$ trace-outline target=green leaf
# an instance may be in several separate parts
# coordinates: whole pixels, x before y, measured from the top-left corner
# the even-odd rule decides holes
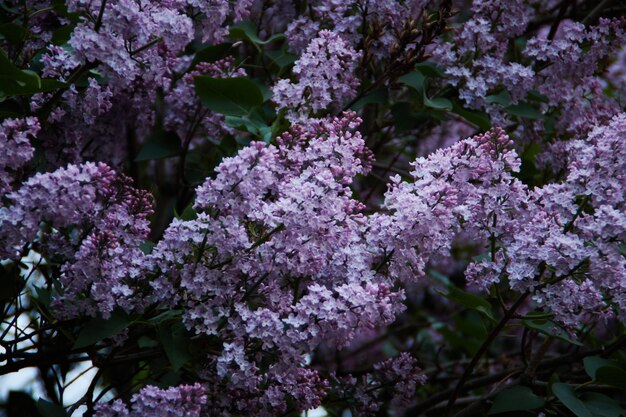
[[[141,336],[137,341],[137,343],[138,347],[143,349],[146,348],[152,348],[158,346],[159,344],[157,341],[149,337],[145,336]]]
[[[489,117],[485,113],[477,112],[465,109],[454,102],[452,111],[457,114],[458,114],[468,121],[476,125],[479,129],[484,130],[489,130],[491,127],[491,123]]]
[[[387,102],[388,97],[386,88],[377,89],[377,90],[365,96],[356,102],[351,108],[354,110],[359,110],[368,104],[382,104]]]
[[[272,126],[268,126],[267,122],[263,118],[259,111],[254,110],[248,115],[239,117],[235,116],[226,116],[225,121],[228,126],[235,128],[239,130],[246,131],[256,136],[268,144],[273,136]]]
[[[276,50],[266,51],[265,53],[280,70],[289,66],[293,64],[297,59],[297,55],[289,53],[286,49],[282,49],[280,50]]]
[[[234,116],[244,116],[250,114],[253,109],[263,104],[263,96],[259,88],[256,83],[246,78],[215,78],[204,76],[195,77],[195,86],[196,92],[204,106],[217,113]]]
[[[134,161],[145,161],[162,159],[178,155],[182,152],[182,149],[179,137],[174,133],[161,130],[157,130],[149,136],[136,157]]]
[[[465,335],[476,338],[480,340],[484,340],[487,336],[488,331],[486,329],[484,320],[481,320],[480,313],[474,310],[469,310],[466,315],[458,315],[454,318],[454,322],[458,331],[460,331],[461,335]]]
[[[194,58],[192,62],[192,68],[196,65],[201,62],[214,62],[227,56],[229,50],[231,49],[232,45],[225,43],[220,44],[207,46],[198,50],[195,54]]]
[[[406,102],[397,102],[391,107],[391,111],[393,118],[395,126],[398,132],[409,130],[413,128],[417,125],[415,118],[413,116],[414,114],[411,109],[410,103]]]
[[[36,402],[28,392],[21,391],[9,390],[8,395],[4,394],[5,400],[0,407],[3,411],[3,415],[10,417],[42,417],[42,413],[38,409]],[[0,1],[0,8],[2,4]],[[29,387],[23,387],[27,389]]]
[[[441,97],[434,98],[430,99],[425,95],[424,96],[424,104],[428,107],[429,107],[437,109],[445,109],[449,111],[452,111],[453,107],[452,103],[449,99]]]
[[[36,296],[35,298],[37,303],[44,307],[48,308],[52,300],[52,291],[45,288],[35,286],[34,288],[34,292]]]
[[[429,62],[423,62],[415,65],[415,69],[427,77],[434,78],[441,78],[445,76],[445,72],[441,68],[434,64]]]
[[[622,408],[618,402],[607,396],[599,393],[586,393],[582,398],[584,401],[585,405],[592,413],[594,417],[615,417],[626,416],[626,411]]]
[[[156,316],[149,319],[148,321],[153,325],[157,325],[173,320],[180,320],[182,314],[182,310],[176,309],[174,310],[168,310]]]
[[[10,302],[12,300],[21,292],[25,285],[24,279],[20,276],[20,269],[17,264],[11,262],[4,264],[0,264],[0,303]]]
[[[419,71],[414,71],[398,78],[398,81],[416,90],[422,97],[423,102],[425,106],[436,109],[444,109],[451,111],[453,108],[452,102],[446,98],[440,97],[430,99],[427,97],[426,90],[426,77]]]
[[[582,343],[574,339],[570,338],[564,330],[558,331],[554,331],[561,328],[554,322],[550,320],[523,320],[523,324],[524,326],[549,336],[556,337],[556,338],[578,346],[583,346]]]
[[[41,311],[47,311],[52,301],[59,296],[62,292],[61,284],[56,280],[48,290],[48,288],[33,286],[32,296],[31,300],[35,303],[37,308]]]
[[[6,96],[29,95],[38,93],[51,91],[65,86],[66,84],[56,80],[48,79],[42,80],[37,73],[29,70],[21,70],[12,63],[4,51],[0,49],[0,97]]]
[[[493,95],[489,95],[485,97],[486,101],[490,103],[498,104],[505,107],[509,105],[511,101],[511,97],[508,91],[507,90],[503,90],[503,91],[497,94]]]
[[[12,80],[14,82],[7,81],[6,84],[0,87],[0,95],[4,94],[6,96],[14,96],[31,95],[43,92],[49,92],[57,89],[66,87],[66,83],[51,79],[41,79],[34,73],[28,75],[31,77],[31,81],[25,82]],[[0,81],[3,78],[0,74]],[[22,72],[26,74],[27,70]]]
[[[580,399],[576,397],[574,391],[570,385],[563,383],[558,382],[551,385],[551,389],[555,396],[571,411],[578,417],[594,417],[592,413]]]
[[[278,117],[275,117],[270,127],[271,129],[271,137],[275,137],[280,135],[284,132],[288,130],[289,126],[289,122],[284,118],[284,114],[282,114],[282,110]]]
[[[411,103],[407,102],[397,102],[392,106],[391,110],[396,128],[399,132],[412,129],[417,127],[424,122],[433,118],[434,113],[418,112],[413,112],[411,109]]]
[[[446,325],[442,325],[436,328],[432,327],[443,336],[448,344],[456,350],[463,350],[467,352],[470,356],[474,356],[480,347],[480,340],[473,338],[468,338],[461,335],[457,329],[452,330],[445,326]]]
[[[527,97],[530,100],[542,102],[546,103],[550,103],[548,97],[542,94],[535,90],[533,90],[528,92]]]
[[[395,357],[400,353],[397,349],[390,341],[386,341],[382,346],[382,350],[387,357]]]
[[[408,86],[413,88],[421,94],[425,88],[425,79],[424,75],[420,72],[415,71],[404,75],[398,78],[398,81]]]
[[[285,38],[285,34],[276,34],[264,41],[260,39],[257,35],[257,28],[252,22],[248,21],[242,21],[230,26],[230,32],[228,36],[229,38],[234,39],[245,40],[257,45],[264,45]]]
[[[60,405],[53,403],[42,398],[40,398],[37,403],[37,409],[43,417],[67,417],[67,415],[64,408]]]
[[[66,44],[69,40],[74,29],[74,25],[67,25],[59,28],[53,31],[51,41],[55,45],[61,45]]]
[[[583,358],[585,372],[593,379],[595,379],[597,370],[602,367],[607,366],[614,366],[617,364],[613,361],[597,356],[591,356]]]
[[[257,86],[262,95],[263,99],[263,102],[270,100],[272,96],[272,92],[270,88],[260,81],[256,79],[251,79]]]
[[[189,341],[186,335],[186,331],[183,325],[179,320],[170,326],[160,326],[158,332],[161,343],[170,362],[174,371],[180,370],[191,358],[189,351]]]
[[[85,324],[73,346],[74,350],[92,345],[102,340],[116,335],[126,328],[131,322],[126,314],[120,311],[114,311],[109,319],[96,318],[91,320]]]
[[[427,275],[438,281],[446,286],[450,286],[452,285],[448,276],[444,275],[436,270],[430,268],[426,270]]]
[[[534,394],[532,390],[528,387],[522,386],[513,386],[502,391],[494,398],[494,402],[488,413],[490,415],[507,412],[535,410],[544,406],[545,402],[543,398]]]
[[[140,250],[145,254],[148,255],[151,253],[152,253],[153,248],[155,245],[155,243],[149,240],[144,240],[139,246]]]
[[[511,115],[512,115],[524,118],[535,120],[543,118],[543,114],[536,108],[527,103],[519,103],[519,104],[507,107],[504,109]]]
[[[174,211],[174,215],[177,219],[186,221],[195,220],[197,217],[197,212],[195,211],[193,207],[193,203],[191,203],[184,208],[182,213],[178,213],[175,209]]]
[[[450,300],[458,303],[470,309],[478,311],[490,319],[495,320],[492,312],[492,308],[491,304],[480,296],[466,292],[455,287],[450,287],[448,294],[438,291],[439,293]]]
[[[603,366],[597,369],[596,376],[596,381],[601,384],[609,385],[622,390],[626,390],[626,372],[625,370],[615,366]]]
[[[41,85],[38,91],[36,92],[48,92],[67,87],[67,84],[63,82],[57,80],[51,79],[41,79]]]
[[[41,86],[41,81],[38,75],[32,71],[22,70],[13,65],[13,64],[8,58],[4,51],[0,50],[0,93],[5,96],[10,96],[24,94],[28,94],[32,91],[37,92]]]
[[[25,38],[27,34],[27,30],[21,25],[13,23],[5,23],[0,25],[0,33],[9,43],[14,44],[18,44],[22,42]]]

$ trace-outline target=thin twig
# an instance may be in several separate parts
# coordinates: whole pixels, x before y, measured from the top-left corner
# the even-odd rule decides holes
[[[455,403],[456,399],[461,392],[466,382],[473,372],[474,369],[482,356],[488,349],[493,341],[511,318],[517,309],[523,304],[530,294],[530,292],[526,291],[520,296],[489,334],[472,359],[470,363],[466,368],[461,378],[457,384],[449,399],[444,416],[449,416]]]

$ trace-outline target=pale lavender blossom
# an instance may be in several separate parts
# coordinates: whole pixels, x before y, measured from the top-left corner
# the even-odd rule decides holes
[[[61,263],[61,274],[59,281],[63,287],[63,293],[55,302],[55,308],[60,316],[75,317],[81,314],[109,316],[116,306],[128,311],[142,308],[137,293],[131,289],[145,268],[144,261],[145,256],[138,246],[146,239],[149,229],[148,217],[152,212],[150,195],[132,187],[130,179],[116,173],[104,164],[87,163],[82,165],[70,165],[50,173],[37,174],[22,185],[18,190],[7,195],[10,204],[0,209],[1,258],[18,259],[32,249],[51,259],[58,259]]]
[[[185,300],[183,319],[188,329],[198,334],[219,335],[224,344],[221,354],[210,355],[211,383],[225,395],[238,400],[225,402],[217,398],[208,405],[213,410],[228,410],[234,414],[254,405],[258,415],[269,416],[285,410],[287,402],[296,402],[301,407],[317,407],[325,394],[326,381],[314,371],[304,367],[303,357],[321,344],[344,346],[362,329],[371,329],[391,323],[402,308],[402,291],[392,291],[389,281],[371,269],[373,261],[362,243],[365,222],[360,203],[352,199],[348,186],[355,176],[370,169],[370,156],[359,133],[353,131],[361,121],[352,113],[340,118],[317,120],[307,125],[297,125],[277,139],[277,146],[255,142],[218,166],[217,175],[198,188],[195,208],[199,213],[195,220],[174,222],[154,249],[152,256],[160,274],[169,277],[152,283],[165,304],[175,300]],[[272,367],[261,374],[259,358],[251,348],[256,345],[280,354],[271,359]]]
[[[288,118],[292,120],[305,119],[321,111],[337,108],[343,103],[356,95],[358,81],[354,73],[360,55],[336,33],[324,30],[308,44],[306,50],[296,62],[293,70],[298,82],[293,82],[287,79],[280,79],[273,88],[273,100],[277,105],[279,109],[286,109]]]

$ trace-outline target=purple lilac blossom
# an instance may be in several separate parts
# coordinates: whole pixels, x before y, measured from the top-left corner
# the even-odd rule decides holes
[[[207,397],[204,389],[201,384],[195,384],[193,385],[182,385],[166,389],[162,389],[152,386],[148,386],[141,389],[138,393],[133,395],[129,407],[119,400],[109,403],[104,403],[98,404],[96,408],[95,417],[200,417],[207,401]]]
[[[63,293],[55,302],[55,309],[60,316],[69,318],[84,314],[91,316],[101,315],[107,318],[116,306],[128,311],[142,308],[138,293],[131,288],[145,268],[145,256],[138,246],[146,239],[149,229],[148,217],[152,212],[151,198],[147,193],[134,189],[129,178],[116,173],[104,163],[88,163],[81,165],[70,165],[50,173],[36,175],[24,183],[22,187],[6,196],[10,203],[0,210],[0,223],[2,250],[0,258],[20,259],[31,248],[49,259],[59,259],[62,263],[60,281],[63,287]]]
[[[242,411],[253,406],[263,416],[285,411],[287,402],[295,402],[302,408],[318,406],[324,395],[326,382],[314,370],[303,368],[303,357],[321,344],[346,346],[360,329],[370,329],[390,323],[401,310],[402,292],[392,291],[388,281],[371,269],[372,261],[362,244],[365,222],[360,203],[352,199],[348,187],[354,176],[369,171],[370,156],[360,134],[353,131],[361,121],[351,113],[340,118],[321,120],[294,126],[277,140],[277,146],[256,142],[239,152],[237,156],[225,159],[217,169],[217,177],[207,181],[197,189],[196,209],[200,212],[194,221],[174,221],[152,255],[162,277],[167,276],[170,282],[159,280],[153,283],[157,292],[164,295],[164,301],[185,300],[183,319],[188,328],[197,334],[218,335],[223,342],[222,354],[210,356],[210,384],[238,401],[211,400],[208,406],[214,410]],[[258,343],[264,350],[279,352],[270,369],[261,374],[258,360],[251,348]]]
[[[23,119],[7,119],[0,123],[0,149],[2,149],[0,156],[0,195],[4,195],[11,190],[15,176],[19,169],[25,165],[30,161],[34,154],[34,147],[30,144],[30,139],[37,137],[40,127],[37,118],[31,117]],[[0,200],[0,208],[4,204]]]
[[[295,63],[293,71],[297,78],[297,82],[293,82],[287,79],[280,79],[273,88],[273,100],[279,109],[287,109],[287,118],[291,120],[306,119],[321,110],[325,110],[331,107],[339,107],[344,102],[355,96],[358,85],[358,79],[353,75],[360,55],[336,33],[324,29],[318,36],[309,43],[305,51]]]

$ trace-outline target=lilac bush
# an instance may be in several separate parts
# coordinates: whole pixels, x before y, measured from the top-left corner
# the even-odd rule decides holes
[[[619,2],[524,0],[425,1],[103,0],[9,1],[0,8],[0,265],[0,376],[35,368],[38,382],[22,389],[9,380],[10,395],[0,399],[1,415],[114,417],[299,416],[314,412],[329,416],[443,416],[524,415],[598,417],[624,415],[626,288],[626,216],[625,7]]]

